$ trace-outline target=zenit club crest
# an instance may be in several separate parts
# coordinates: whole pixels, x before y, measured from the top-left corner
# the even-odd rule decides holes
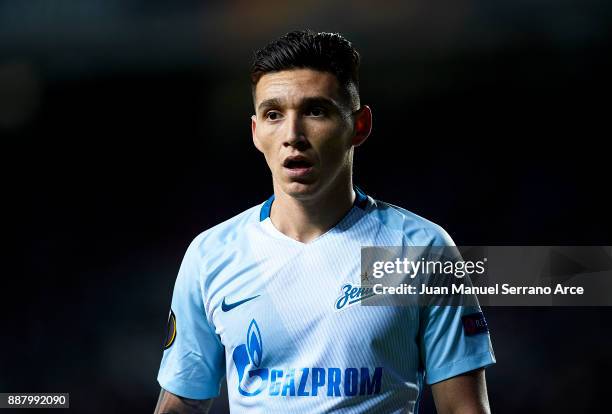
[[[360,286],[349,284],[344,284],[341,288],[341,294],[335,301],[334,308],[338,311],[344,309],[353,305],[361,302],[375,295],[371,286]],[[366,274],[366,280],[367,278],[367,272]]]
[[[174,342],[176,335],[177,332],[176,327],[176,318],[171,308],[168,319],[167,328],[166,338],[164,342],[164,350],[169,348]]]

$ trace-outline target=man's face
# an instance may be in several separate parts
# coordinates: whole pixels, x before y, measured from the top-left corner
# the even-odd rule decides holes
[[[265,74],[260,79],[255,88],[255,102],[256,114],[252,118],[252,132],[255,145],[264,155],[273,177],[276,188],[295,198],[311,198],[340,180],[349,179],[352,168],[352,161],[354,128],[351,110],[340,95],[339,83],[333,74],[309,69],[295,69]]]

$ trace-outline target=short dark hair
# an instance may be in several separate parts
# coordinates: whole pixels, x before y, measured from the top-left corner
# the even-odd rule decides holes
[[[308,68],[328,72],[336,76],[341,89],[340,93],[354,111],[360,107],[359,88],[359,77],[360,55],[348,40],[338,33],[319,32],[317,33],[311,30],[301,30],[287,33],[255,52],[251,69],[251,80],[253,99],[255,95],[255,88],[261,77],[267,73],[300,68]]]

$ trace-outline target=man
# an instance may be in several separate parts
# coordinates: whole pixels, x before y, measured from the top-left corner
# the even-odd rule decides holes
[[[274,195],[266,201],[200,234],[189,246],[178,274],[172,301],[169,332],[158,378],[162,390],[155,413],[205,413],[226,375],[231,412],[268,412],[309,413],[330,412],[373,413],[416,412],[424,381],[431,384],[435,401],[439,413],[485,413],[489,411],[483,368],[495,362],[487,330],[466,333],[461,322],[467,308],[434,306],[422,308],[348,305],[342,298],[341,287],[360,285],[360,246],[452,245],[452,241],[442,228],[406,210],[374,200],[352,185],[353,150],[369,137],[373,121],[370,107],[360,105],[358,78],[359,55],[349,42],[338,34],[303,31],[289,33],[256,52],[251,74],[255,109],[251,124],[254,146],[263,153],[272,174]]]

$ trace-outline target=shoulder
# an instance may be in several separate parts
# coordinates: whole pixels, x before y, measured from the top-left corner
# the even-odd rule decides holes
[[[425,246],[429,245],[438,246],[454,246],[455,244],[449,234],[439,225],[408,210],[379,200],[372,200],[369,215],[379,221],[382,225],[395,232],[401,232],[407,243],[416,246]]]
[[[205,253],[208,257],[215,252],[227,247],[243,237],[249,230],[251,226],[256,225],[259,221],[259,214],[262,204],[258,204],[225,221],[218,224],[198,234],[192,241],[187,249],[187,253],[202,257]]]

